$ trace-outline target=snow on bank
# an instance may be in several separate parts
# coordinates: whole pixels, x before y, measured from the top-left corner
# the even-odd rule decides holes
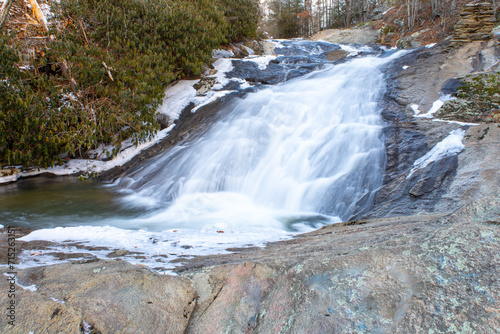
[[[129,147],[119,153],[116,157],[109,161],[104,161],[93,159],[72,159],[60,166],[56,166],[48,168],[41,168],[34,170],[22,172],[15,175],[0,178],[0,184],[16,181],[18,178],[23,177],[34,176],[46,173],[62,176],[63,175],[70,175],[83,172],[86,173],[90,173],[94,172],[99,173],[109,170],[115,167],[120,166],[130,161],[135,156],[142,151],[154,145],[167,136],[169,132],[173,129],[174,125],[171,126],[157,133],[150,141],[134,146],[129,143]],[[128,141],[123,143],[123,146],[127,146]]]
[[[428,112],[422,114],[422,112],[417,104],[413,104],[409,106],[414,112],[414,117],[421,118],[434,118],[433,114],[437,112],[444,104],[447,101],[457,99],[449,94],[445,94],[447,95],[441,95],[441,97],[433,103],[432,107],[430,108]]]
[[[165,94],[162,105],[159,108],[159,113],[163,114],[169,117],[171,121],[178,119],[183,109],[188,106],[191,101],[195,98],[197,93],[195,88],[193,86],[200,81],[198,80],[182,80],[177,83],[171,86],[166,89]]]
[[[465,146],[462,142],[465,134],[465,130],[458,129],[453,131],[442,141],[437,144],[425,155],[414,162],[413,167],[410,172],[406,178],[409,179],[416,171],[424,168],[430,164],[443,158],[447,156],[455,155],[459,153],[463,150]]]
[[[216,71],[216,75],[208,76],[216,79],[216,83],[211,90],[202,96],[198,96],[194,85],[201,80],[182,80],[171,86],[166,89],[162,105],[158,108],[158,113],[166,115],[171,123],[178,119],[181,113],[189,104],[193,103],[195,107],[191,110],[194,112],[206,105],[220,98],[233,92],[235,90],[221,90],[231,81],[239,82],[241,90],[250,87],[249,83],[242,79],[236,78],[227,78],[226,73],[230,72],[233,68],[232,59],[220,58],[213,64]],[[42,168],[18,173],[0,178],[0,184],[13,182],[22,177],[33,176],[45,173],[57,175],[70,175],[80,173],[100,173],[122,165],[130,161],[135,156],[142,151],[154,145],[166,137],[174,125],[172,124],[164,130],[158,132],[150,141],[134,146],[130,140],[123,142],[121,146],[126,148],[109,161],[104,161],[97,159],[72,159],[62,165],[49,168]],[[110,150],[110,147],[103,147],[88,152],[96,157],[105,157],[104,150],[106,149]],[[259,65],[270,62],[271,58],[261,57],[265,59],[254,59]]]

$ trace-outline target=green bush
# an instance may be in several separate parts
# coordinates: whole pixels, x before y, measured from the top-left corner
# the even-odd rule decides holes
[[[147,139],[160,128],[153,117],[162,98],[166,84],[189,75],[200,75],[203,64],[210,60],[211,50],[232,40],[256,35],[258,6],[254,0],[231,1],[227,0],[61,0],[53,9],[57,25],[50,27],[55,40],[47,44],[44,56],[33,62],[35,71],[22,71],[14,65],[18,62],[17,54],[6,36],[1,37],[0,50],[0,133],[5,134],[0,137],[0,165],[14,164],[48,166],[61,161],[62,156],[79,157],[81,153],[102,143],[114,145],[113,155],[118,151],[123,140],[131,137],[137,143]]]
[[[218,0],[220,8],[224,8],[224,14],[229,25],[228,29],[228,33],[226,37],[230,41],[243,39],[244,37],[253,38],[256,36],[259,18],[259,2],[256,0]]]

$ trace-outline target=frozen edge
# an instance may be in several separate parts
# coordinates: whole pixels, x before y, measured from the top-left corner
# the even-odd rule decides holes
[[[417,171],[424,168],[430,164],[443,158],[449,156],[455,155],[461,153],[465,147],[462,141],[465,135],[466,130],[460,129],[452,130],[449,135],[440,142],[435,145],[432,149],[423,156],[415,161],[411,170],[405,179],[408,179]]]

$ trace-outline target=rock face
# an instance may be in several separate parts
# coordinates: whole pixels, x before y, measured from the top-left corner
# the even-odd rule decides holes
[[[84,322],[90,325],[98,333],[157,333],[159,329],[167,333],[182,333],[186,327],[191,313],[195,305],[195,291],[190,280],[185,278],[155,274],[143,267],[136,267],[122,261],[97,261],[86,263],[76,263],[26,269],[18,271],[17,277],[20,284],[24,286],[36,286],[36,291],[24,290],[18,286],[16,291],[17,313],[16,326],[12,327],[2,319],[0,323],[0,333],[28,333],[32,331],[36,333],[81,333]],[[0,295],[1,305],[7,305],[7,293]]]
[[[430,49],[422,48],[402,57],[385,69],[390,85],[385,98],[385,108],[381,114],[387,125],[384,130],[387,154],[386,174],[384,184],[377,194],[370,217],[396,216],[438,212],[450,212],[469,202],[500,191],[500,137],[498,124],[482,125],[469,128],[465,127],[464,150],[458,155],[447,155],[413,174],[409,175],[415,161],[422,157],[460,125],[453,123],[437,122],[431,119],[415,118],[414,113],[407,105],[418,104],[420,110],[427,111],[439,97],[439,92],[452,93],[458,79],[477,70],[483,71],[494,68],[498,62],[495,44],[475,42],[459,48],[449,48],[446,43]],[[491,54],[491,61],[483,62],[478,69],[474,67],[478,58],[488,59]]]
[[[315,41],[322,40],[333,43],[350,44],[376,44],[378,39],[380,38],[380,32],[377,30],[373,30],[369,25],[361,27],[358,27],[354,29],[330,29],[321,31],[308,38]]]
[[[492,4],[484,1],[476,1],[464,6],[460,14],[460,18],[457,24],[456,23],[453,39],[453,43],[458,44],[481,40],[486,40],[490,39],[492,30],[495,26],[495,18]]]

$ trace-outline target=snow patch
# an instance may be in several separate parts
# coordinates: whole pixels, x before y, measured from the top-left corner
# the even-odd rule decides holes
[[[17,177],[22,177],[33,176],[45,173],[48,173],[56,175],[70,175],[82,172],[87,173],[95,172],[98,173],[109,170],[115,167],[120,166],[131,160],[136,155],[143,150],[152,146],[167,136],[169,132],[173,129],[174,125],[173,125],[159,132],[148,142],[143,143],[136,146],[132,146],[118,153],[116,157],[109,161],[105,161],[90,159],[72,159],[60,166],[56,166],[48,168],[43,168],[19,173]],[[0,183],[8,182],[9,177],[0,178]],[[124,146],[127,144],[124,141]]]
[[[198,80],[182,80],[171,86],[166,89],[164,98],[162,103],[158,110],[160,114],[167,115],[171,121],[178,119],[183,109],[189,105],[196,96],[197,93],[195,88],[193,86],[200,81]]]
[[[62,301],[57,299],[53,297],[51,297],[52,300],[56,302],[61,304],[65,304],[65,301]]]
[[[422,112],[418,109],[418,105],[414,104],[410,105],[410,108],[412,108],[415,114],[414,117],[423,118],[434,118],[433,114],[437,112],[444,104],[447,101],[457,99],[449,94],[445,94],[447,95],[442,95],[439,99],[434,102],[432,106],[427,113],[423,114],[420,113]]]
[[[22,175],[22,173],[17,173],[8,176],[0,177],[0,184],[14,182],[18,180]]]
[[[257,64],[259,69],[261,70],[265,70],[270,62],[271,61],[277,58],[277,56],[273,55],[267,55],[265,56],[259,56],[249,57],[242,60],[242,61],[253,62]]]
[[[230,58],[234,56],[234,54],[232,51],[228,50],[219,49],[215,49],[213,50],[212,51],[212,58],[218,59],[219,58]]]
[[[231,91],[218,91],[216,92],[212,92],[203,98],[204,99],[199,99],[198,103],[197,103],[196,107],[191,110],[193,113],[200,109],[200,108],[213,102],[220,98],[229,94],[233,92]]]
[[[457,154],[461,152],[465,147],[462,142],[463,138],[465,134],[465,131],[461,129],[458,129],[453,131],[442,141],[437,144],[426,154],[422,157],[418,159],[414,162],[413,167],[410,172],[406,178],[408,179],[418,170],[424,168],[430,164],[443,158],[449,156]]]
[[[34,285],[27,286],[20,284],[16,275],[15,280],[15,284],[19,286],[25,290],[28,290],[33,292],[37,291],[37,289],[36,285],[32,284]],[[4,276],[10,277],[9,273],[4,273]]]
[[[213,89],[222,89],[225,85],[229,83],[231,81],[226,77],[226,73],[232,71],[234,67],[231,59],[219,59],[213,64],[214,68],[217,72],[215,75],[209,77],[213,77],[217,79],[218,84],[214,85]]]

